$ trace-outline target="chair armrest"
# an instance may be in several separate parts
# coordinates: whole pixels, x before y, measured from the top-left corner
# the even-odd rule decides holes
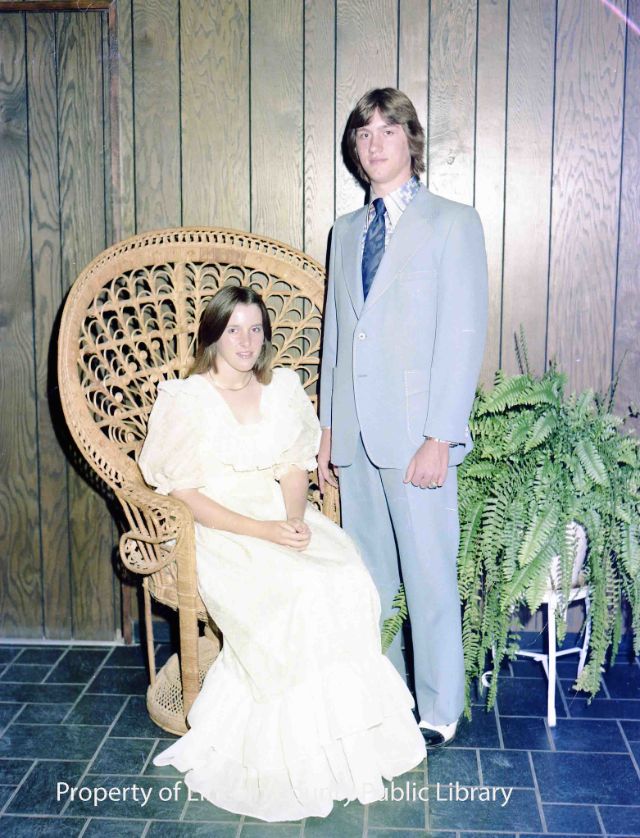
[[[340,510],[339,489],[326,484],[322,498],[322,510],[323,514],[339,526],[341,521],[340,514]]]
[[[188,506],[178,499],[156,493],[141,481],[134,483],[130,482],[121,488],[116,493],[124,511],[130,529],[123,534],[119,541],[119,552],[124,565],[130,570],[136,573],[146,575],[154,573],[187,553],[194,553],[194,517]]]

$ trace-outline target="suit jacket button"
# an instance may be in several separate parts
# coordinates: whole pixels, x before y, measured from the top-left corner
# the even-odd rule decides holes
[[[357,337],[358,337],[359,340],[363,340],[366,338],[366,334],[364,332],[360,332]]]

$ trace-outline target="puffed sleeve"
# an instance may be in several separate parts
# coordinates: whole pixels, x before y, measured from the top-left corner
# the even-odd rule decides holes
[[[316,457],[319,447],[321,432],[320,425],[315,410],[296,373],[290,370],[278,370],[283,380],[283,397],[281,406],[289,414],[283,417],[283,424],[288,424],[287,420],[291,420],[291,442],[283,451],[274,467],[275,478],[280,479],[293,465],[302,470],[312,471],[317,465]]]
[[[185,385],[186,381],[173,380],[159,383],[158,396],[150,414],[147,435],[139,457],[138,464],[146,482],[164,496],[174,490],[202,488],[206,482],[203,467],[203,458],[199,454],[199,439],[202,433],[202,425],[198,422],[199,410],[198,401]]]

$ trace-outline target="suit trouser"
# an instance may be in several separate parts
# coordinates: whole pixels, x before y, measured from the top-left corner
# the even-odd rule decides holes
[[[412,632],[415,691],[420,718],[436,724],[447,724],[457,719],[464,706],[464,669],[462,648],[460,604],[457,583],[457,556],[459,537],[457,502],[457,469],[450,466],[444,486],[433,490],[421,489],[403,483],[404,472],[397,469],[379,468],[370,462],[360,437],[353,463],[339,468],[343,527],[358,544],[381,598],[383,621],[394,613],[391,604],[400,583],[400,567],[405,590]],[[399,632],[387,654],[404,678],[404,663]]]

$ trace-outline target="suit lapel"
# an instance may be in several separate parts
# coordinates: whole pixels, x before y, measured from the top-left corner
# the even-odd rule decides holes
[[[342,246],[343,274],[345,282],[355,313],[359,318],[364,302],[361,273],[361,256],[362,240],[367,206],[364,206],[351,217],[342,237]]]
[[[410,259],[418,248],[426,241],[430,233],[430,222],[432,214],[432,205],[428,191],[423,186],[402,214],[383,257],[364,305],[367,309],[376,303],[381,296],[390,288],[396,275]]]

